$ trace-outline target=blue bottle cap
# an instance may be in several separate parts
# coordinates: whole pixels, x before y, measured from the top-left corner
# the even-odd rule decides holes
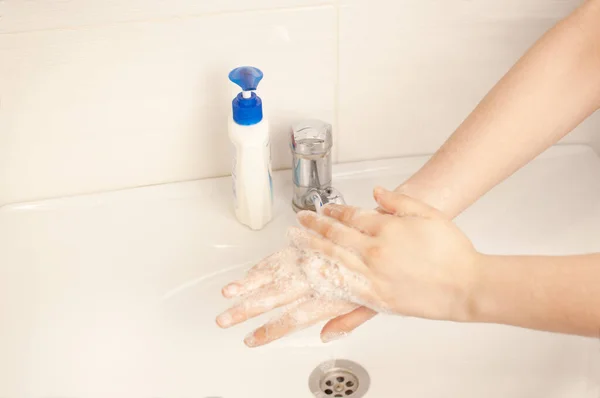
[[[259,83],[263,79],[263,74],[261,70],[254,67],[245,66],[236,68],[229,73],[229,79],[234,83],[241,87],[243,91],[236,96],[232,102],[233,118],[236,123],[240,125],[253,125],[258,123],[263,119],[262,100],[252,91],[256,90]]]

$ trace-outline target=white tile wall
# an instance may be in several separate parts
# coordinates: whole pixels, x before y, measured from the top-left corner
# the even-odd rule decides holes
[[[275,167],[288,166],[287,127],[298,118],[311,117],[333,120],[336,73],[335,10],[329,6],[301,9],[220,14],[201,17],[0,35],[0,93],[2,102],[0,110],[0,166],[3,172],[0,182],[0,202],[9,202],[228,174],[231,164],[226,124],[234,91],[226,77],[230,69],[241,64],[252,64],[262,68],[266,76],[260,88],[269,115],[272,119]]]
[[[260,90],[273,124],[273,151],[275,168],[288,166],[287,128],[295,119],[312,116],[336,123],[336,156],[339,161],[428,153],[435,150],[501,76],[542,33],[577,6],[581,0],[279,0],[100,0],[0,0],[0,204],[228,174],[230,162],[225,122],[234,90],[227,80],[228,70],[243,63],[262,67],[266,76]],[[569,141],[600,144],[600,118],[594,117],[579,128]]]
[[[536,40],[562,17],[570,13],[580,2],[567,0],[488,0],[468,1],[426,0],[377,0],[368,2],[360,0],[344,0],[340,12],[340,74],[339,129],[341,133],[339,152],[341,161],[431,153],[439,147],[492,87]],[[596,117],[567,139],[573,142],[589,142],[596,130],[600,135],[600,119]]]
[[[231,12],[243,12],[268,9],[282,9],[294,7],[301,7],[332,3],[334,1],[322,0],[1,0],[0,5],[0,13],[4,16],[0,22],[0,33],[9,32],[19,32],[35,30],[70,27],[80,27],[100,24],[170,18],[183,18],[201,15]],[[253,18],[249,13],[246,18]]]

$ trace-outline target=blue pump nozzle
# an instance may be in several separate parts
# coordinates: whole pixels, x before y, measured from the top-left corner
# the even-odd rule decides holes
[[[245,66],[236,68],[229,73],[229,79],[234,83],[241,87],[243,91],[236,96],[232,101],[233,117],[234,121],[240,125],[253,125],[258,123],[263,119],[262,102],[260,98],[255,93],[250,91],[256,90],[259,83],[263,79],[263,74],[261,70],[254,67]]]
[[[243,91],[256,90],[259,83],[263,77],[263,73],[260,69],[253,67],[246,66],[242,67],[239,67],[233,70],[229,74],[229,79],[234,83],[241,87]]]

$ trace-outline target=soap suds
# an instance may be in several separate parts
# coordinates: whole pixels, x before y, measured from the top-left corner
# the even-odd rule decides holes
[[[354,247],[349,247],[341,243],[336,243],[308,230],[300,228],[293,227],[288,229],[287,234],[288,241],[290,245],[299,249],[322,253],[340,257],[345,263],[361,264],[365,267],[362,254]],[[340,237],[344,232],[358,233],[349,227],[337,222],[332,227],[333,232],[331,236],[333,240],[344,240],[333,238],[335,236]],[[325,253],[328,245],[332,245],[329,253]]]
[[[362,305],[381,312],[386,312],[374,295],[370,280],[364,275],[350,269],[340,262],[308,247],[306,243],[312,236],[307,230],[291,229],[288,233],[290,246],[270,256],[251,269],[244,280],[235,282],[242,292],[237,298],[238,304],[230,310],[230,317],[236,318],[236,311],[243,309],[246,315],[255,316],[275,308],[284,307],[284,314],[273,318],[261,328],[246,337],[245,341],[248,346],[256,346],[290,333],[310,326],[317,322],[348,313]],[[325,334],[322,339],[330,341],[337,337],[343,337],[345,333]],[[363,264],[365,270],[369,269]]]

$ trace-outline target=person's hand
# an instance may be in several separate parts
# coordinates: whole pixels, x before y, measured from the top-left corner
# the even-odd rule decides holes
[[[282,306],[286,306],[284,313],[246,336],[245,343],[251,347],[261,346],[294,332],[339,315],[348,313],[356,309],[357,305],[339,298],[335,288],[327,288],[327,281],[320,278],[310,280],[309,276],[324,267],[328,267],[331,260],[321,255],[293,247],[288,247],[264,259],[250,270],[244,279],[229,284],[223,288],[222,293],[226,298],[238,298],[238,303],[217,317],[217,324],[223,328],[228,328]],[[304,231],[292,230],[290,234],[291,241],[298,240],[294,235],[307,233]],[[331,334],[325,334],[323,339],[332,339]],[[315,289],[319,283],[320,291]]]
[[[280,306],[290,305],[284,315],[270,322],[248,336],[245,343],[251,346],[263,345],[294,331],[334,317],[322,330],[322,339],[326,341],[350,331],[377,313],[372,309],[347,302],[352,301],[385,311],[432,318],[464,320],[469,307],[468,301],[469,282],[474,273],[474,262],[478,255],[464,235],[439,212],[408,197],[378,190],[375,196],[380,206],[380,213],[366,211],[347,206],[329,206],[325,211],[331,218],[322,217],[311,213],[302,213],[298,215],[302,224],[330,240],[319,238],[302,230],[292,229],[289,237],[296,247],[286,249],[264,260],[252,269],[244,280],[230,284],[223,289],[225,297],[242,297],[242,302],[219,316],[217,323],[222,327],[229,327]],[[358,273],[342,263],[363,267],[363,272]],[[325,251],[331,257],[325,257],[315,254],[314,250]],[[337,242],[355,249],[344,249],[332,242]],[[398,292],[398,287],[403,290],[398,294],[381,294],[387,291]],[[392,305],[396,300],[402,304],[402,296],[406,302],[402,305]],[[426,309],[410,308],[420,304]]]
[[[342,314],[328,321],[322,329],[321,334],[321,338],[323,342],[328,342],[341,336],[346,336],[366,322],[370,320],[378,314],[378,312],[369,308],[364,306],[360,306],[348,314]],[[382,214],[390,214],[389,210],[383,208],[380,206],[375,210]],[[404,187],[405,186],[399,186],[395,192],[401,193]]]
[[[337,205],[328,206],[323,210],[326,217],[307,212],[299,213],[300,224],[320,235],[298,234],[297,247],[320,252],[332,259],[321,272],[328,275],[347,295],[347,299],[377,311],[425,318],[461,321],[469,320],[472,306],[471,293],[477,273],[477,264],[481,256],[475,249],[467,237],[441,212],[410,197],[376,188],[375,198],[380,207],[390,214],[381,214],[352,207]]]

